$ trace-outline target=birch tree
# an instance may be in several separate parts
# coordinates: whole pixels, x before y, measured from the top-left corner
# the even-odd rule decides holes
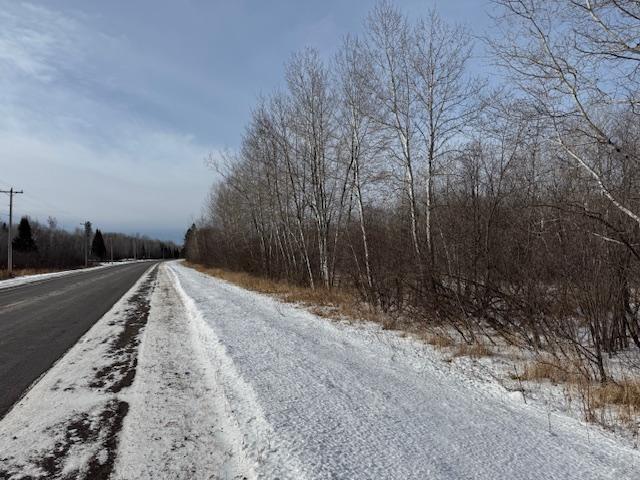
[[[417,99],[414,87],[413,49],[414,43],[411,30],[406,18],[390,2],[381,2],[374,7],[366,22],[368,55],[373,71],[371,87],[376,100],[381,106],[375,120],[393,139],[389,152],[401,165],[403,172],[403,186],[408,202],[411,238],[414,253],[419,265],[423,263],[419,226],[418,190],[417,181],[418,159],[415,154],[418,131],[416,123]]]
[[[640,89],[640,6],[637,1],[623,0],[496,0],[505,15],[500,20],[502,38],[491,43],[501,65],[507,68],[522,90],[535,101],[542,114],[549,118],[553,127],[555,144],[590,177],[602,195],[621,213],[640,227],[640,209],[617,192],[615,182],[600,165],[588,158],[589,146],[598,144],[604,147],[621,162],[638,162],[638,153],[625,148],[612,129],[611,116],[630,112],[636,116]]]
[[[287,82],[291,94],[294,110],[294,124],[301,141],[298,145],[298,153],[308,167],[310,189],[308,200],[316,224],[320,275],[321,281],[327,289],[330,285],[329,235],[333,214],[333,202],[335,193],[336,179],[333,170],[335,158],[331,158],[332,124],[334,109],[334,100],[331,93],[328,72],[320,58],[318,52],[312,49],[307,49],[293,57],[287,68],[286,74]]]
[[[346,171],[352,175],[350,185],[354,193],[358,214],[359,226],[363,251],[363,260],[365,272],[365,281],[370,292],[373,288],[373,276],[370,255],[370,251],[365,214],[365,201],[363,197],[364,184],[375,158],[378,140],[373,119],[375,115],[374,99],[368,86],[371,81],[373,73],[361,40],[347,36],[336,61],[340,85],[340,122],[342,126],[342,134],[347,145],[346,150]]]
[[[434,200],[434,178],[439,157],[447,154],[453,148],[451,143],[462,136],[463,131],[469,131],[471,123],[481,106],[480,97],[484,82],[476,78],[468,78],[467,67],[471,57],[471,38],[464,27],[459,25],[452,27],[446,24],[435,10],[431,10],[425,19],[419,19],[414,28],[413,39],[415,46],[411,51],[414,74],[410,76],[418,107],[416,127],[424,144],[423,153],[425,160],[425,213],[426,247],[430,264],[434,266],[434,253],[432,219],[432,211]]]

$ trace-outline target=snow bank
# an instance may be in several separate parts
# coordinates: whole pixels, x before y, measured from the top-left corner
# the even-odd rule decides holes
[[[0,289],[14,287],[49,279],[59,277],[66,276],[72,274],[77,274],[102,269],[113,266],[140,262],[148,260],[131,260],[133,261],[113,262],[104,262],[97,266],[84,269],[77,269],[46,273],[42,274],[28,275],[4,280],[0,280]]]
[[[210,330],[208,354],[221,388],[246,439],[247,457],[255,459],[258,478],[441,479],[484,478],[541,479],[637,479],[640,471],[640,454],[600,430],[563,415],[551,415],[541,406],[523,404],[522,398],[491,382],[479,382],[463,374],[456,366],[441,361],[430,348],[373,325],[353,326],[327,321],[296,307],[242,289],[175,263],[171,267],[195,321]]]

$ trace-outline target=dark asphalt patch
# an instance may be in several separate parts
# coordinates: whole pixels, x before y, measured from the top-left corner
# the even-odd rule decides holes
[[[106,451],[106,459],[100,457],[100,453],[94,454],[89,463],[89,468],[86,474],[82,478],[90,480],[107,480],[110,476],[114,467],[119,437],[118,435],[123,425],[124,419],[128,412],[129,408],[129,403],[122,401],[112,401],[113,408],[104,411],[102,417],[106,432],[104,444],[104,451]]]
[[[57,443],[52,451],[39,458],[32,462],[44,471],[44,478],[56,478],[67,480],[85,479],[90,480],[105,480],[109,478],[113,470],[118,440],[118,434],[129,408],[128,402],[115,400],[108,401],[95,422],[86,412],[72,418],[66,426],[64,440]],[[62,476],[66,458],[73,445],[92,443],[96,444],[96,452],[89,461],[87,471],[82,473],[77,470],[68,472]],[[0,472],[0,478],[9,477],[19,472]],[[34,477],[28,476],[19,478],[27,480],[34,480],[43,476]]]
[[[96,372],[94,381],[90,382],[90,387],[103,390],[112,393],[116,393],[131,385],[135,377],[137,362],[137,355],[141,332],[148,320],[150,305],[150,295],[157,278],[157,266],[131,298],[130,305],[125,311],[124,327],[117,337],[111,343],[108,356],[113,359],[112,363]]]

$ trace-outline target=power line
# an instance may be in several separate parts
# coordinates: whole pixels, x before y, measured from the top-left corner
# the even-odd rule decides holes
[[[24,198],[29,206],[29,204],[33,207],[42,209],[42,213],[49,215],[54,215],[59,214],[68,217],[74,221],[81,219],[81,217],[72,212],[59,207],[59,206],[48,199],[44,200],[30,193],[24,193]],[[2,179],[0,177],[0,187],[4,187],[10,189],[11,185]]]
[[[25,198],[33,205],[46,209],[44,213],[53,214],[61,214],[66,216],[71,217],[75,220],[80,218],[73,213],[69,211],[62,209],[58,205],[54,204],[50,201],[44,201],[36,197],[31,194],[25,194]]]
[[[12,275],[12,269],[13,265],[12,252],[12,228],[13,206],[13,196],[19,194],[25,193],[22,190],[18,191],[11,187],[9,191],[1,190],[0,189],[0,193],[4,193],[9,194],[10,201],[9,204],[9,214],[8,237],[8,257],[7,261],[8,275],[10,278]]]

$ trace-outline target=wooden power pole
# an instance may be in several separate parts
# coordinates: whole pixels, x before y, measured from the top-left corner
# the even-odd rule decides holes
[[[84,228],[85,238],[84,243],[85,247],[84,251],[85,255],[85,268],[88,268],[89,246],[91,233],[91,229],[92,227],[91,222],[87,221],[84,224]]]
[[[13,262],[12,255],[12,234],[13,212],[13,196],[17,194],[21,194],[25,193],[21,190],[16,190],[12,187],[9,191],[1,190],[0,189],[0,193],[4,193],[9,194],[9,200],[10,198],[9,207],[9,213],[8,236],[8,255],[7,262],[8,276],[11,277],[12,275]]]

